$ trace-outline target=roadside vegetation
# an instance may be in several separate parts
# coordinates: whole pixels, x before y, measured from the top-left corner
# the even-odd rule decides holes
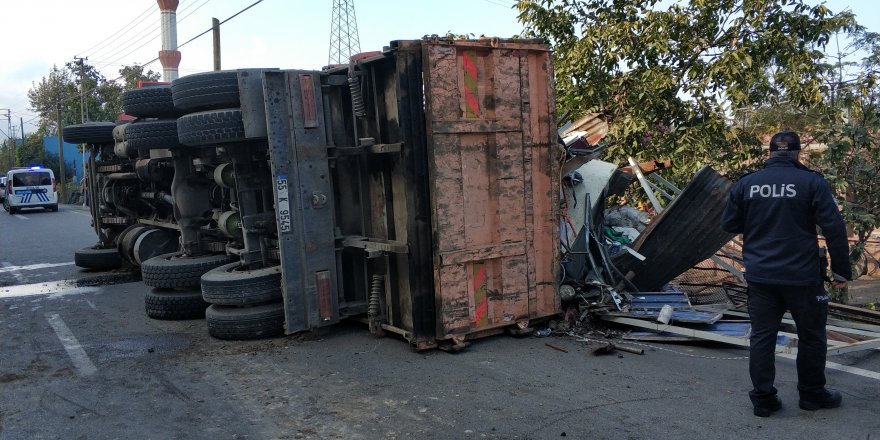
[[[121,67],[118,78],[108,79],[92,66],[84,65],[81,76],[80,66],[71,62],[60,68],[55,66],[28,91],[29,108],[38,115],[37,130],[26,135],[24,141],[18,140],[19,144],[13,149],[11,140],[5,140],[0,148],[0,171],[5,171],[14,163],[19,166],[28,166],[39,164],[53,169],[56,175],[60,175],[57,152],[46,152],[43,147],[43,137],[56,135],[59,115],[63,126],[78,124],[84,119],[88,121],[115,121],[122,111],[122,91],[137,87],[138,81],[158,81],[161,74],[138,65]],[[73,171],[66,168],[66,175],[71,176]]]
[[[811,150],[810,165],[823,173],[835,187],[846,219],[858,239],[851,256],[854,263],[862,257],[864,246],[880,219],[880,148],[880,109],[878,105],[880,54],[880,35],[867,31],[850,11],[831,11],[826,5],[796,0],[700,0],[667,2],[656,0],[520,0],[516,6],[527,37],[543,38],[551,42],[554,52],[558,114],[600,113],[610,122],[606,160],[624,162],[627,155],[642,159],[673,158],[674,180],[683,185],[701,165],[709,164],[734,178],[760,167],[769,135],[786,128],[800,132],[804,143],[819,146]]]

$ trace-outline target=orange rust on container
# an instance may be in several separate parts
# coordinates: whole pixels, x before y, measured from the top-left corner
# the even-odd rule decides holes
[[[317,115],[317,106],[314,87],[314,83],[312,75],[306,74],[300,74],[298,77],[302,91],[301,104],[303,123],[304,128],[314,128],[318,126]]]
[[[558,206],[559,162],[557,155],[550,53],[545,45],[494,40],[425,43],[423,48],[430,187],[434,236],[434,263],[435,297],[438,308],[438,338],[450,338],[454,335],[490,334],[490,330],[559,313],[559,302],[556,292],[556,269],[558,265]]]

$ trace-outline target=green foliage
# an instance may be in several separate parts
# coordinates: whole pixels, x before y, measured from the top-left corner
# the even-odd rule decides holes
[[[829,70],[821,51],[835,32],[852,28],[855,22],[851,13],[833,14],[824,5],[810,6],[799,0],[698,0],[669,4],[656,0],[520,0],[517,5],[529,36],[547,38],[553,46],[559,112],[605,114],[610,124],[608,159],[622,161],[628,154],[641,159],[674,158],[677,172],[689,177],[704,163],[734,171],[748,167],[762,154],[759,138],[763,133],[750,124],[739,124],[731,117],[740,109],[756,109],[768,103],[786,102],[792,108],[811,108],[823,101],[822,88]]]
[[[841,107],[829,116],[829,123],[816,130],[817,138],[827,144],[828,149],[822,154],[811,159],[822,170],[841,196],[844,216],[853,229],[859,239],[856,248],[861,247],[880,222],[880,187],[876,184],[880,179],[880,103],[878,97],[877,79],[876,74],[869,73],[861,75],[854,80],[842,95],[837,97]]]
[[[27,135],[23,144],[20,143],[13,149],[11,140],[4,141],[0,150],[0,174],[4,175],[7,170],[11,168],[13,151],[15,152],[17,166],[28,167],[38,165],[53,169],[57,176],[59,174],[59,162],[57,154],[46,152],[43,147],[43,138],[47,133],[38,130],[37,132]],[[67,169],[68,174],[72,174],[72,170]]]
[[[83,121],[115,121],[122,111],[122,90],[137,88],[137,81],[157,81],[161,75],[149,69],[145,71],[143,66],[137,65],[122,67],[119,72],[121,82],[107,79],[94,66],[86,65],[81,66],[70,61],[62,68],[55,66],[39,82],[35,82],[28,92],[30,108],[40,116],[40,126],[46,132],[54,134],[58,116],[56,112],[60,112],[63,126],[81,123]]]
[[[156,82],[161,79],[161,73],[150,70],[144,70],[144,66],[136,64],[131,66],[124,66],[119,70],[120,78],[123,82],[122,86],[124,90],[129,90],[137,87],[139,81]]]

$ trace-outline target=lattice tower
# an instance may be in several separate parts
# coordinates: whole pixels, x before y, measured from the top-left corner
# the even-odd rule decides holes
[[[329,51],[328,64],[343,64],[348,63],[351,56],[360,52],[359,37],[354,5],[354,0],[333,0],[333,4],[331,24],[330,47]]]

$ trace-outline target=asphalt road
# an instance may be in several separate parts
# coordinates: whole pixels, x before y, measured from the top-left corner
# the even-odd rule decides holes
[[[13,215],[0,208],[0,287],[5,286],[75,278],[84,275],[84,271],[73,265],[75,250],[96,244],[97,237],[90,224],[90,216],[88,210],[68,205],[60,205],[58,213],[40,209],[27,209]]]
[[[749,402],[746,351],[721,345],[655,345],[642,356],[626,353],[596,356],[583,344],[570,338],[494,337],[481,340],[457,355],[438,351],[415,353],[396,337],[374,338],[359,324],[344,324],[321,333],[290,336],[250,342],[219,341],[208,337],[204,321],[155,321],[143,315],[143,284],[133,283],[91,287],[50,288],[39,284],[0,290],[0,439],[284,439],[307,438],[350,439],[554,439],[772,438],[781,439],[880,439],[880,354],[868,351],[828,359],[851,370],[828,369],[829,384],[844,392],[843,408],[813,412],[798,410],[794,360],[778,358],[777,382],[785,407],[768,420],[752,416]],[[61,213],[27,215],[28,221],[9,223],[13,218],[1,217],[0,231],[13,223],[22,236],[44,221],[58,229],[88,228],[88,218],[62,209]],[[94,236],[40,244],[46,257],[61,262],[77,248],[90,244]],[[0,260],[18,267],[41,263],[30,253],[10,252],[3,242]],[[55,276],[91,276],[74,269]],[[52,273],[34,270],[34,278],[49,277]],[[547,342],[568,352],[552,349]]]

